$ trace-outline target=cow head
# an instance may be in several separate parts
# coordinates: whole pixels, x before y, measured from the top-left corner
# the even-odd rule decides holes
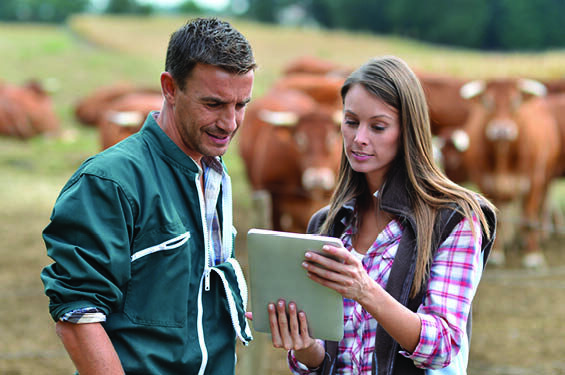
[[[472,101],[473,105],[465,129],[469,134],[471,152],[466,153],[467,163],[473,171],[471,178],[478,184],[482,191],[496,201],[508,201],[524,195],[530,188],[528,177],[521,171],[520,160],[521,148],[525,141],[523,131],[523,110],[528,107],[531,99],[537,97],[545,95],[547,90],[544,85],[537,81],[526,79],[507,78],[484,81],[474,81],[463,85],[460,92],[462,97]]]
[[[336,176],[341,150],[341,139],[337,123],[341,123],[341,113],[334,113],[318,106],[316,110],[301,114],[289,111],[272,111],[264,109],[258,112],[259,118],[273,127],[275,131],[275,136],[287,143],[289,155],[295,154],[301,174],[301,184],[303,189],[314,194],[326,194],[332,191],[336,182]]]
[[[466,99],[475,101],[483,112],[486,120],[485,133],[486,139],[493,142],[502,141],[512,142],[518,138],[518,126],[515,120],[515,116],[521,105],[531,97],[546,95],[547,90],[543,84],[537,81],[528,79],[502,79],[498,80],[487,81],[479,80],[470,82],[462,86],[460,90],[461,96]]]

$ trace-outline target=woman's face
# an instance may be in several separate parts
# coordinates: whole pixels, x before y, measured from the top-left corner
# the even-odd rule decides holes
[[[400,140],[400,127],[398,111],[368,91],[360,84],[354,84],[346,94],[344,102],[344,116],[341,127],[344,143],[345,154],[353,170],[365,174],[370,187],[373,191],[380,189],[385,175],[398,152]]]

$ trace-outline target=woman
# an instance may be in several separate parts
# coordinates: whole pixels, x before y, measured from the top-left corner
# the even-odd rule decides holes
[[[479,195],[451,182],[434,163],[427,106],[421,84],[408,66],[395,56],[370,60],[349,76],[341,90],[344,115],[341,127],[344,144],[338,184],[329,205],[312,217],[308,231],[342,238],[344,248],[325,246],[324,251],[341,259],[341,263],[309,251],[303,265],[311,279],[340,293],[344,302],[344,339],[338,343],[317,341],[309,336],[306,316],[290,301],[287,316],[285,300],[268,306],[273,346],[287,349],[290,368],[293,373],[350,374],[436,374],[435,368],[446,374],[465,374],[467,365],[471,303],[495,234],[495,207]]]

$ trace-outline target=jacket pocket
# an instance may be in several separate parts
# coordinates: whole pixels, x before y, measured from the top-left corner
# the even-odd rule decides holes
[[[160,243],[135,252],[131,257],[131,278],[128,284],[124,305],[124,313],[135,324],[168,327],[184,327],[187,317],[188,293],[190,266],[190,231],[179,235],[165,234],[170,238]]]

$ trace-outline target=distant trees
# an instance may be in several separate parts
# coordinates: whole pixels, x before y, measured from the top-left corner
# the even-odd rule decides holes
[[[149,14],[153,12],[153,7],[150,5],[144,5],[140,4],[135,0],[110,0],[106,8],[105,9],[105,13],[116,14]]]
[[[272,23],[283,22],[308,25],[316,24],[329,29],[357,30],[405,36],[420,40],[441,44],[489,50],[540,50],[565,46],[565,0],[231,0],[233,4],[247,4],[247,10],[244,16],[257,21]],[[96,11],[115,14],[149,14],[162,9],[155,6],[140,3],[136,0],[37,0],[0,0],[0,21],[53,22],[63,22],[70,14],[91,10],[93,4],[106,4],[105,8]],[[174,11],[201,15],[204,11],[192,0],[185,0]]]
[[[0,0],[0,21],[13,21],[36,22],[61,22],[65,20],[69,14],[80,12],[85,10],[91,1],[87,0]]]
[[[290,5],[299,5],[305,8],[308,15],[323,27],[353,30],[360,30],[401,35],[436,43],[492,50],[538,50],[553,47],[565,47],[565,33],[562,26],[565,21],[565,0],[372,0],[249,0],[250,5],[247,16],[262,21],[273,22],[281,9]]]
[[[64,22],[69,15],[89,10],[92,0],[0,0],[0,21],[42,22],[48,22],[55,23]],[[135,0],[109,0],[105,9],[101,10],[107,13],[118,14],[132,13],[139,14],[150,14],[153,10],[153,6],[140,4]]]

